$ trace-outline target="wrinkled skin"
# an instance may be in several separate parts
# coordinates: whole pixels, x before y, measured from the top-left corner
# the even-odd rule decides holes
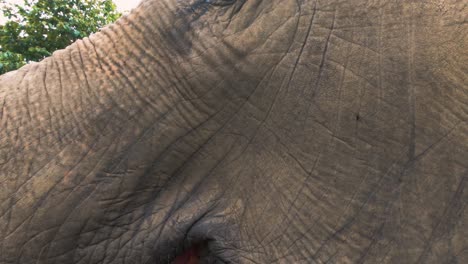
[[[219,0],[146,0],[128,16],[99,33],[80,41],[44,60],[0,77],[0,263],[169,263],[194,245],[203,246],[199,263],[468,263],[468,88],[466,3],[462,0],[405,1]]]

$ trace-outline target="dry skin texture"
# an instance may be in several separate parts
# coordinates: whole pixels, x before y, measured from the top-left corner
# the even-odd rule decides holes
[[[170,263],[197,247],[201,263],[468,263],[468,46],[467,3],[463,0],[425,1],[391,0],[211,0],[145,0],[132,13],[98,33],[80,41],[44,60],[0,77],[0,264]]]

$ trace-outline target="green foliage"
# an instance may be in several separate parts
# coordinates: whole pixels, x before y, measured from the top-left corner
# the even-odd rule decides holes
[[[0,0],[0,11],[8,20],[4,25],[0,25],[0,74],[16,69],[31,61],[39,61],[50,55],[56,50],[64,48],[72,43],[76,40],[87,36],[119,18],[122,15],[116,11],[116,7],[112,0],[25,0],[23,5],[7,5],[4,0]]]

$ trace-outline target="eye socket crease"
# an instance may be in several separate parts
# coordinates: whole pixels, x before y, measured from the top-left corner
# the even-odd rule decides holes
[[[235,4],[238,0],[197,0],[189,3],[184,9],[184,10],[189,11],[191,11],[195,13],[199,11],[199,10],[203,10],[203,13],[207,11],[209,6],[225,7],[228,6]]]
[[[205,2],[215,6],[226,6],[234,4],[237,0],[205,0]]]

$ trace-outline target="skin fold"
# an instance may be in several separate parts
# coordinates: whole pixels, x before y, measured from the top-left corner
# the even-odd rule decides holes
[[[34,63],[0,77],[0,263],[78,263],[362,263],[468,263],[468,87],[467,6],[464,0],[405,1],[336,0],[144,0],[133,12],[88,38],[80,40],[39,63]]]

